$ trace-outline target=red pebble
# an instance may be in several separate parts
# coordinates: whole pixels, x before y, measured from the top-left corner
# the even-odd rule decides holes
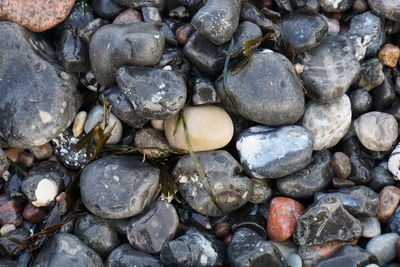
[[[176,38],[179,44],[184,45],[186,44],[194,30],[193,26],[189,23],[188,23],[177,28],[175,35],[176,35]]]
[[[229,245],[230,242],[233,236],[234,235],[230,234],[226,236],[223,240],[223,242],[226,246]]]
[[[43,220],[47,214],[47,211],[41,208],[36,207],[30,203],[25,206],[22,216],[23,214],[23,218],[33,223],[38,223],[42,221],[44,221]]]
[[[22,223],[22,208],[19,202],[16,200],[5,195],[0,195],[0,227],[5,224],[13,224],[17,227],[18,226]]]
[[[385,222],[392,216],[400,201],[400,189],[394,186],[385,186],[381,191],[379,197],[379,203],[377,216],[378,218],[381,222]]]
[[[141,22],[143,21],[143,18],[141,12],[138,11],[133,9],[128,9],[122,12],[114,19],[113,24],[128,24],[132,23]]]
[[[302,204],[297,201],[290,198],[282,197],[276,197],[272,199],[270,206],[267,224],[267,233],[271,240],[276,241],[283,241],[288,239],[292,236],[296,229],[297,223],[298,218],[304,213],[304,208]]]

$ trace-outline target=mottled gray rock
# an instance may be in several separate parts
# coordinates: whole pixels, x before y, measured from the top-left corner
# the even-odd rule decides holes
[[[357,240],[362,234],[362,229],[360,221],[355,218],[345,210],[339,197],[332,195],[331,196],[327,196],[315,203],[302,215],[298,219],[297,228],[293,237],[295,243],[299,245],[318,245],[333,241],[350,241]]]
[[[328,150],[324,150],[318,152],[314,154],[312,163],[300,170],[292,174],[277,180],[277,187],[279,191],[284,195],[289,197],[298,198],[302,198],[311,197],[315,194],[322,191],[327,188],[330,183],[333,176],[333,171],[330,165],[331,155]]]
[[[88,115],[84,126],[84,130],[87,135],[97,123],[101,123],[100,124],[104,129],[105,125],[103,120],[104,118],[104,107],[99,105],[97,105],[91,109]],[[110,113],[109,115],[109,119],[107,127],[105,128],[105,132],[107,132],[111,130],[113,126],[115,126],[114,127],[108,140],[107,139],[107,144],[115,144],[119,142],[121,138],[123,130],[122,124],[121,122],[114,114]],[[96,140],[98,139],[98,135],[95,135],[94,138]]]
[[[379,59],[377,58],[374,58],[367,60],[362,63],[360,71],[358,78],[357,85],[362,88],[368,91],[369,91],[383,83],[383,82],[385,78],[383,71],[383,66]]]
[[[352,118],[356,118],[370,110],[372,106],[372,97],[369,93],[369,92],[365,90],[360,88],[353,91],[349,93],[349,96],[351,104]]]
[[[127,237],[131,245],[135,248],[146,253],[155,254],[159,253],[166,242],[172,240],[178,227],[179,221],[176,211],[172,204],[163,202],[159,200],[153,205],[149,211],[134,218],[129,222],[127,230]]]
[[[192,101],[193,105],[215,104],[220,102],[219,98],[213,84],[208,78],[199,77],[195,79],[195,83],[193,87],[193,92]]]
[[[383,30],[383,26],[381,21],[379,17],[369,11],[364,13],[354,16],[351,21],[349,30],[345,34],[351,41],[354,47],[355,55],[358,60],[362,60],[364,58],[367,48],[374,42],[378,41]]]
[[[396,140],[398,136],[398,123],[392,115],[386,113],[374,111],[361,115],[358,119],[354,121],[354,127],[358,138],[365,148],[374,151],[386,151],[390,149]]]
[[[111,0],[115,3],[123,6],[132,8],[137,9],[148,6],[154,6],[160,9],[163,9],[166,3],[166,0]]]
[[[312,101],[310,101],[306,107],[302,122],[302,126],[311,132],[313,136],[313,150],[323,150],[335,146],[345,135],[349,129],[351,122],[352,115],[351,110],[351,105],[349,97],[345,94],[335,102],[330,104],[324,104]]]
[[[352,7],[352,1],[350,0],[319,0],[320,5],[322,10],[326,12],[341,12],[339,13],[346,11]]]
[[[369,5],[370,7],[377,15],[385,17],[392,20],[400,22],[400,1],[398,0],[368,0]]]
[[[236,146],[240,156],[240,160],[246,172],[250,175],[257,178],[279,178],[292,173],[303,168],[311,162],[312,150],[312,134],[301,126],[286,126],[279,128],[272,128],[265,126],[254,126],[242,132],[237,141]]]
[[[372,238],[377,236],[381,234],[381,226],[379,221],[377,217],[368,217],[364,218],[360,218],[360,221],[362,225],[363,233],[362,231],[362,236],[366,238]]]
[[[378,262],[380,266],[384,266],[385,265],[394,259],[395,259],[396,255],[396,242],[400,240],[400,236],[396,233],[387,233],[375,237],[373,238],[367,243],[366,248],[367,251],[373,254],[378,258]]]
[[[49,206],[52,202],[61,189],[71,181],[71,179],[66,169],[60,164],[56,161],[44,161],[30,170],[21,185],[21,189],[28,199],[35,207]]]
[[[166,119],[175,116],[185,104],[187,91],[186,86],[185,76],[178,72],[149,68],[131,66],[129,67],[123,67],[118,70],[116,76],[116,80],[119,87],[132,105],[134,109],[132,116],[148,119]]]
[[[210,216],[218,216],[225,215],[243,206],[250,198],[252,190],[252,185],[249,179],[242,174],[242,168],[238,162],[227,152],[222,150],[196,153],[198,159],[204,170],[205,174],[208,178],[214,195],[221,210],[216,206],[208,194],[201,178],[198,173],[196,168],[190,156],[186,155],[180,159],[174,169],[173,174],[178,184],[179,191],[190,206],[198,212]]]
[[[100,256],[76,237],[70,234],[66,233],[59,233],[54,235],[51,239],[47,241],[40,251],[33,264],[34,267],[58,266],[59,267],[84,266],[91,267],[99,267],[104,266]]]
[[[241,4],[241,0],[208,0],[204,7],[201,8],[193,17],[191,23],[198,31],[202,35],[215,44],[220,45],[225,43],[231,39],[238,25]]]
[[[291,44],[294,50],[299,53],[306,51],[316,46],[327,36],[328,30],[328,24],[321,16],[317,15],[311,15],[299,13],[292,13],[287,16],[283,18],[282,25],[282,41]]]
[[[240,15],[240,20],[243,21],[248,21],[253,23],[257,25],[265,32],[270,31],[274,31],[278,30],[278,29],[277,25],[263,15],[261,11],[257,7],[252,4],[248,2],[243,2],[242,5]]]
[[[243,43],[249,40],[253,40],[259,38],[263,36],[262,32],[259,26],[256,25],[256,24],[249,21],[242,21],[238,26],[232,38],[234,42],[233,48],[231,56],[233,57],[237,57],[238,55],[242,55],[243,49],[244,51],[244,47]],[[228,45],[225,46],[228,48]]]
[[[76,88],[77,81],[76,77],[64,72],[61,66],[56,63],[55,52],[47,42],[39,36],[14,23],[1,21],[0,26],[0,34],[3,40],[0,44],[0,140],[0,146],[19,148],[29,148],[45,144],[64,130],[71,124],[80,105]]]
[[[210,266],[225,266],[227,262],[226,261],[225,248],[221,241],[217,240],[212,236],[208,234],[200,232],[200,231],[194,228],[190,228],[186,233],[186,234],[174,240],[168,242],[163,248],[161,252],[161,259],[166,266],[197,266],[201,267]]]
[[[327,103],[335,102],[339,98],[345,93],[359,73],[360,65],[354,54],[351,42],[347,37],[334,34],[328,34],[328,36],[324,39],[320,45],[304,53],[299,55],[299,59],[304,68],[303,72],[300,74],[308,93],[307,95],[318,102]]]
[[[9,165],[9,162],[7,157],[2,148],[0,148],[0,177],[2,176],[4,172],[8,169]]]
[[[245,118],[256,122],[268,125],[281,125],[294,123],[300,119],[304,111],[304,96],[302,87],[299,79],[295,73],[293,66],[289,60],[281,54],[266,49],[261,51],[256,51],[250,59],[248,63],[235,74],[228,72],[225,91],[223,87],[222,77],[217,83],[217,91],[224,106],[229,110],[233,112],[238,113]]]
[[[357,186],[352,188],[346,189],[342,189],[335,192],[329,193],[320,193],[315,196],[315,200],[320,200],[320,199],[329,195],[333,195],[338,196],[341,200],[344,208],[350,213],[355,216],[360,217],[365,217],[376,216],[378,209],[379,201],[378,194],[369,188],[365,186]]]
[[[150,6],[146,6],[141,8],[141,12],[143,17],[143,20],[146,22],[152,23],[154,25],[158,27],[161,27],[162,25],[162,19],[159,11],[156,7]]]
[[[113,156],[115,155],[102,158],[92,162],[85,167],[81,175],[80,182],[80,186],[83,203],[94,214],[104,218],[117,219],[130,217],[139,214],[146,207],[153,202],[159,185],[159,170],[147,163],[140,162],[137,158],[130,156]]]
[[[98,253],[101,257],[106,258],[110,254],[112,250],[118,246],[120,242],[117,233],[109,221],[90,214],[88,214],[77,219],[74,225],[74,235],[78,237],[81,241]]]
[[[127,65],[151,66],[157,64],[162,55],[165,41],[163,36],[159,30],[153,25],[149,23],[139,22],[130,24],[109,24],[104,26],[97,30],[91,39],[89,50],[91,64],[94,76],[101,85],[108,86],[114,83],[117,70],[122,66]]]
[[[272,190],[268,183],[266,179],[250,178],[252,179],[250,179],[253,185],[253,188],[251,196],[249,200],[249,202],[254,203],[264,203],[272,197]]]
[[[286,260],[282,255],[278,248],[271,242],[267,241],[258,234],[252,230],[248,228],[241,228],[236,231],[229,243],[228,250],[228,255],[230,266],[241,267],[254,267],[263,265],[265,266],[278,267],[282,267],[287,266]]]
[[[150,255],[140,251],[134,250],[129,244],[125,244],[118,247],[112,251],[107,260],[105,266],[108,267],[126,267],[130,266],[145,267],[161,267],[163,266],[160,260]]]

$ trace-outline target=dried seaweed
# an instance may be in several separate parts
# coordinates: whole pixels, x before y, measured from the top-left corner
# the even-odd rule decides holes
[[[161,162],[153,162],[153,165],[157,166],[160,170],[160,175],[161,195],[161,199],[162,201],[170,203],[174,199],[178,202],[180,202],[179,198],[177,197],[178,189],[178,188],[175,182],[175,178],[172,175],[168,170],[166,164]]]

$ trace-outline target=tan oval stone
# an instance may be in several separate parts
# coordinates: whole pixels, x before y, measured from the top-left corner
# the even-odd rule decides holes
[[[75,0],[49,0],[45,1],[41,0],[36,1],[18,0],[2,0],[0,6],[2,9],[2,16],[4,20],[11,21],[21,25],[34,32],[42,32],[54,27],[66,19],[75,3]]]
[[[383,64],[385,65],[393,68],[396,67],[398,61],[400,56],[400,48],[395,45],[388,43],[379,51],[379,57]]]
[[[396,140],[398,136],[398,124],[395,118],[391,115],[386,113],[374,111],[375,112],[369,112],[362,115],[354,121],[354,127],[358,138],[365,148],[374,151],[386,151],[390,149]]]
[[[195,152],[213,150],[221,148],[227,145],[233,136],[234,129],[232,120],[227,112],[223,109],[217,106],[212,106],[203,106],[189,107],[184,111],[184,115],[193,149]],[[176,133],[173,134],[178,117],[176,116],[165,121],[164,126],[165,135],[171,147],[180,150],[188,150],[186,143],[182,122],[179,123]]]
[[[151,124],[153,128],[157,130],[162,131],[164,130],[164,120],[151,120]]]
[[[87,118],[87,113],[88,112],[82,111],[78,113],[75,118],[74,121],[72,130],[74,137],[77,137],[81,135],[84,130],[84,126]]]

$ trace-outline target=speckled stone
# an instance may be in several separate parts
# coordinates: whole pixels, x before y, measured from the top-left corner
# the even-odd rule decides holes
[[[312,133],[314,142],[313,146],[313,150],[323,150],[335,146],[343,137],[347,132],[350,126],[352,116],[350,98],[346,95],[341,96],[336,103],[328,104],[323,104],[312,101],[307,105],[301,125]]]
[[[1,5],[3,19],[17,23],[25,27],[29,30],[35,32],[42,32],[54,27],[65,19],[69,14],[75,4],[75,0],[58,0],[36,1],[14,0],[2,0]]]
[[[383,63],[385,65],[392,68],[396,67],[397,64],[400,56],[400,49],[398,46],[388,43],[379,51],[379,57],[380,59]]]
[[[351,164],[350,160],[348,156],[342,152],[337,152],[333,154],[333,155],[330,163],[337,177],[342,178],[348,178],[351,172]]]

